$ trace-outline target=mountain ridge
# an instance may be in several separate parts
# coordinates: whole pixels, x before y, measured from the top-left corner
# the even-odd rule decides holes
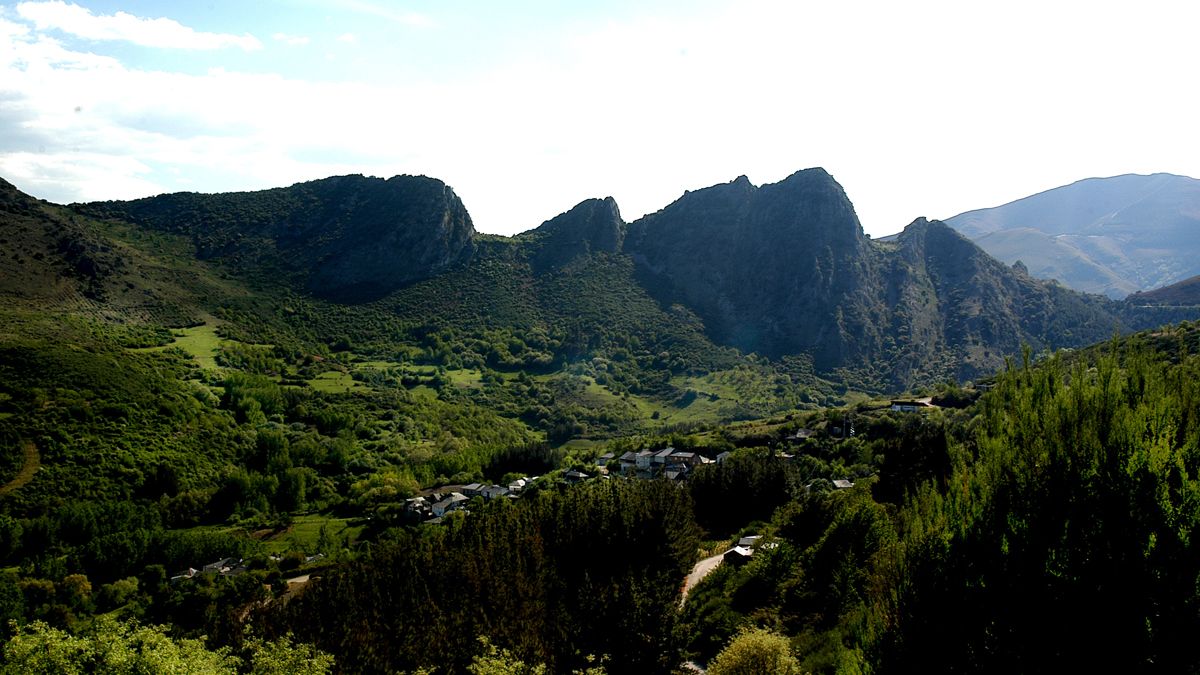
[[[218,259],[256,256],[249,264],[266,266],[320,297],[353,302],[380,297],[404,285],[470,259],[474,252],[474,227],[464,205],[451,188],[439,180],[422,176],[396,176],[389,179],[344,175],[260,191],[216,194],[176,193],[125,202],[98,202],[73,206],[82,213],[101,218],[125,219],[136,225],[187,235],[193,240],[199,259]],[[404,265],[391,265],[393,256],[403,256]]]
[[[1107,178],[1090,178],[1032,195],[1000,206],[969,211],[947,219],[948,223],[968,235],[988,252],[1009,264],[1021,259],[1036,277],[1057,279],[1077,290],[1102,293],[1119,300],[1133,292],[1150,290],[1199,274],[1200,233],[1200,180],[1164,172],[1149,175],[1129,174]]]
[[[189,241],[190,263],[271,293],[298,293],[343,306],[385,307],[399,325],[452,326],[457,330],[546,331],[571,336],[556,355],[529,356],[540,364],[610,354],[636,332],[639,344],[687,344],[686,357],[657,360],[677,373],[707,361],[702,342],[777,361],[803,356],[815,372],[872,388],[897,389],[942,378],[968,379],[996,369],[1025,343],[1037,349],[1086,344],[1153,321],[1154,308],[1129,316],[1122,304],[1074,292],[1000,262],[946,224],[918,218],[891,242],[867,238],[844,188],[823,168],[799,170],[778,183],[755,186],[745,177],[686,193],[660,210],[626,224],[613,198],[590,199],[514,238],[477,234],[462,201],[442,181],[418,175],[386,179],[342,176],[261,191],[212,195],[178,193],[128,202],[103,202],[56,207],[66,220],[97,218],[108,227]]]

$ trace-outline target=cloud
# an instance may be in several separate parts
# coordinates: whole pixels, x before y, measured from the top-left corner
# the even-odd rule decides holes
[[[125,41],[146,47],[205,50],[237,47],[247,51],[262,49],[262,44],[256,38],[248,34],[239,35],[200,32],[167,18],[142,18],[120,11],[112,15],[96,15],[86,8],[59,0],[51,0],[43,2],[21,2],[16,7],[17,15],[31,22],[40,30],[53,29],[90,40],[107,41]]]
[[[339,42],[349,44],[355,44],[359,41],[356,35],[352,33],[344,33],[335,38]]]
[[[309,44],[310,38],[306,36],[295,36],[282,33],[276,33],[271,37],[275,40],[291,46],[301,46]]]

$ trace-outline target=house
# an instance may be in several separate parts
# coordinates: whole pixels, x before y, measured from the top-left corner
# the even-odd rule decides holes
[[[659,451],[658,451],[653,454],[652,463],[659,465],[665,465],[668,461],[672,454],[676,452],[673,447],[668,447]]]
[[[716,463],[721,464],[732,454],[731,451],[724,451],[716,456]]]
[[[411,514],[422,516],[427,516],[430,512],[430,505],[428,501],[425,497],[413,497],[405,500],[405,512]]]
[[[603,454],[596,458],[595,465],[596,467],[601,468],[607,467],[608,464],[615,459],[615,454],[611,452],[608,452]]]
[[[218,573],[223,574],[232,569],[240,563],[240,559],[226,558],[215,562],[204,565],[202,571],[206,573]]]
[[[649,470],[651,467],[655,453],[649,450],[642,450],[637,453],[636,460],[636,468],[640,470]]]
[[[742,546],[736,546],[723,553],[722,563],[729,564],[735,566],[739,566],[746,563],[753,555],[753,549]]]
[[[461,509],[466,507],[469,498],[462,494],[457,492],[453,492],[447,497],[432,505],[432,512],[435,517],[441,517],[450,512]]]
[[[486,500],[490,500],[503,497],[509,494],[510,490],[506,487],[498,485],[492,485],[485,488],[481,492],[481,496]]]
[[[508,490],[512,493],[518,493],[526,487],[530,481],[526,478],[520,478],[508,484]]]
[[[671,465],[664,470],[663,475],[666,479],[674,481],[684,479],[688,472],[686,465]]]
[[[463,487],[461,491],[463,495],[469,497],[479,496],[482,492],[485,486],[479,483],[473,483]]]
[[[637,466],[637,461],[638,453],[631,451],[627,451],[619,459],[621,467],[621,471],[624,473],[628,473],[634,470]]]
[[[890,411],[909,412],[917,412],[932,407],[928,400],[891,400]]]
[[[848,480],[842,479],[836,479],[832,481],[834,488],[839,490],[853,488],[854,486],[854,482]]]
[[[588,474],[575,470],[571,470],[563,473],[563,479],[570,484],[574,484],[588,479],[589,478]]]
[[[739,540],[738,545],[739,547],[754,548],[762,537],[759,535],[752,535],[743,537]]]
[[[801,428],[796,430],[793,434],[786,437],[786,441],[797,442],[802,441],[813,437],[816,435],[816,431],[805,428]]]
[[[700,463],[700,456],[693,452],[677,451],[670,455],[670,461],[673,463],[685,464],[689,466],[694,466]]]

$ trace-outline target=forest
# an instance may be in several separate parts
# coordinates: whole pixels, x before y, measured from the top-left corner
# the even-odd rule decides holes
[[[1073,352],[1023,356],[976,390],[945,386],[927,412],[899,413],[868,403],[668,434],[620,437],[590,452],[675,446],[726,459],[697,468],[685,482],[613,477],[574,485],[547,479],[517,499],[475,502],[438,525],[407,524],[394,509],[423,484],[416,474],[392,467],[350,483],[344,471],[362,458],[361,420],[333,399],[292,394],[254,375],[230,375],[218,401],[172,395],[170,354],[155,357],[154,366],[118,378],[36,350],[19,360],[39,372],[62,372],[64,381],[33,388],[63,419],[81,415],[134,452],[138,437],[220,439],[240,452],[238,471],[222,474],[220,457],[209,457],[216,487],[202,490],[202,462],[183,473],[164,463],[87,467],[55,459],[74,445],[55,435],[54,417],[40,418],[41,433],[6,425],[6,444],[33,437],[56,471],[89,471],[106,481],[84,496],[17,491],[0,526],[7,569],[0,578],[0,611],[8,622],[4,660],[14,672],[51,657],[99,672],[121,657],[93,636],[115,631],[129,644],[170,644],[171,654],[203,653],[215,672],[272,672],[271,660],[297,658],[317,672],[549,672],[672,673],[691,661],[716,672],[960,672],[1018,672],[1083,668],[1192,673],[1200,663],[1188,645],[1200,624],[1200,565],[1193,541],[1200,505],[1196,473],[1200,468],[1200,326],[1187,323]],[[247,531],[281,526],[315,508],[360,519],[354,535],[323,530],[309,549],[275,554]],[[752,533],[762,537],[746,564],[722,564],[682,598],[683,580],[695,562]],[[504,474],[528,461],[553,476],[567,466],[589,468],[579,454],[529,447],[505,454]],[[177,570],[226,556],[245,559],[246,574],[170,580]],[[71,408],[62,389],[68,384],[127,404]],[[159,450],[204,457],[205,448],[179,440]],[[289,589],[284,577],[304,568],[314,577],[302,590]],[[494,437],[497,447],[527,442],[519,435]],[[292,419],[309,421],[304,435],[289,430]],[[204,432],[172,435],[171,423]],[[832,479],[852,479],[853,488],[834,489]],[[10,395],[7,407],[36,404]],[[852,419],[854,433],[832,430]],[[23,377],[9,365],[6,379]]]

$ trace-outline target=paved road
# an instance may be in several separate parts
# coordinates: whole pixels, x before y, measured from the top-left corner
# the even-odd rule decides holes
[[[680,602],[686,601],[687,593],[706,576],[714,570],[721,562],[723,558],[723,554],[717,554],[698,562],[686,579],[683,589],[683,597]]]

